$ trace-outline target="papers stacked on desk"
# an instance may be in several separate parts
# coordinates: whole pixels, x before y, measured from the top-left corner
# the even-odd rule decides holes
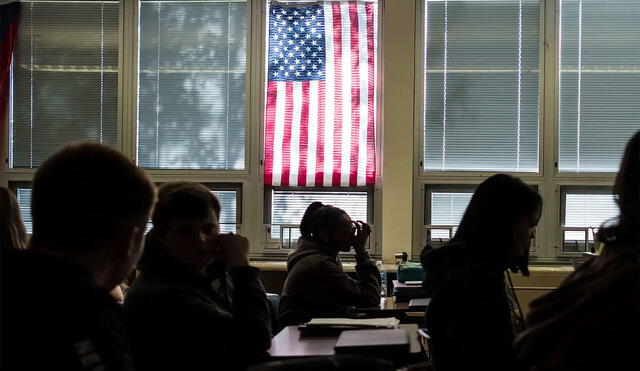
[[[309,327],[319,326],[322,327],[336,327],[363,328],[371,329],[376,328],[393,329],[397,328],[400,322],[397,318],[393,317],[387,318],[376,318],[362,319],[340,318],[314,318],[306,324]]]
[[[345,330],[383,329],[397,329],[400,322],[397,318],[392,317],[390,318],[353,319],[349,318],[315,318],[305,324],[299,326],[298,329],[301,335],[310,336],[334,336],[338,335]]]

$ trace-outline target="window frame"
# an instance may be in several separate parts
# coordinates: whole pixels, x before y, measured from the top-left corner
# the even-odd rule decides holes
[[[563,207],[561,189],[568,186],[583,187],[612,187],[616,173],[576,173],[560,172],[558,168],[559,140],[559,93],[560,67],[558,58],[560,42],[559,17],[560,0],[539,0],[541,10],[540,23],[540,54],[539,139],[539,171],[535,173],[523,173],[503,172],[519,177],[528,184],[536,186],[544,201],[540,223],[537,229],[536,254],[532,258],[533,263],[567,264],[571,258],[575,258],[577,254],[563,253],[562,248],[563,237],[561,228],[562,218],[561,212]],[[423,219],[427,214],[425,207],[425,188],[431,185],[446,184],[450,185],[469,184],[477,184],[497,172],[428,172],[423,169],[424,104],[423,100],[424,72],[424,9],[427,0],[416,0],[416,40],[415,44],[416,56],[415,60],[416,70],[414,114],[414,189],[413,196],[414,204],[413,221],[412,252],[414,257],[419,256],[422,241]]]
[[[372,227],[372,232],[369,238],[370,253],[375,256],[381,256],[381,252],[379,248],[380,235],[379,230],[375,225],[379,223],[380,217],[376,210],[377,200],[375,186],[347,187],[301,187],[279,186],[265,186],[263,202],[264,207],[263,222],[263,231],[265,242],[265,249],[272,253],[287,253],[292,250],[280,246],[280,240],[270,238],[272,223],[272,213],[271,204],[273,191],[328,192],[367,192],[367,217]],[[341,254],[348,258],[354,254]]]

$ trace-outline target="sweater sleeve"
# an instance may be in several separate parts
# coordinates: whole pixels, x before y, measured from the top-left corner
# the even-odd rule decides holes
[[[374,261],[369,258],[368,253],[356,257],[357,264],[355,268],[359,278],[355,279],[348,276],[335,261],[327,260],[322,266],[323,271],[322,276],[334,288],[337,301],[345,305],[353,305],[361,307],[374,306],[379,304],[380,300],[380,274]]]

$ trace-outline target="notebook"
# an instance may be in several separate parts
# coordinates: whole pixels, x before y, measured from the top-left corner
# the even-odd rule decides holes
[[[410,340],[409,335],[406,329],[384,329],[351,331],[343,331],[339,337],[334,348],[337,353],[348,353],[385,355],[389,356],[397,354],[405,354],[409,352],[410,348]]]

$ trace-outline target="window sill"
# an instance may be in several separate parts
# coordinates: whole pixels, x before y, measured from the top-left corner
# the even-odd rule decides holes
[[[286,272],[287,270],[286,261],[252,261],[251,266],[258,268],[262,271],[266,271],[279,272],[277,271]],[[345,272],[355,272],[355,263],[351,262],[343,262],[343,268]],[[395,273],[397,265],[393,264],[383,264],[385,271],[389,273]]]

